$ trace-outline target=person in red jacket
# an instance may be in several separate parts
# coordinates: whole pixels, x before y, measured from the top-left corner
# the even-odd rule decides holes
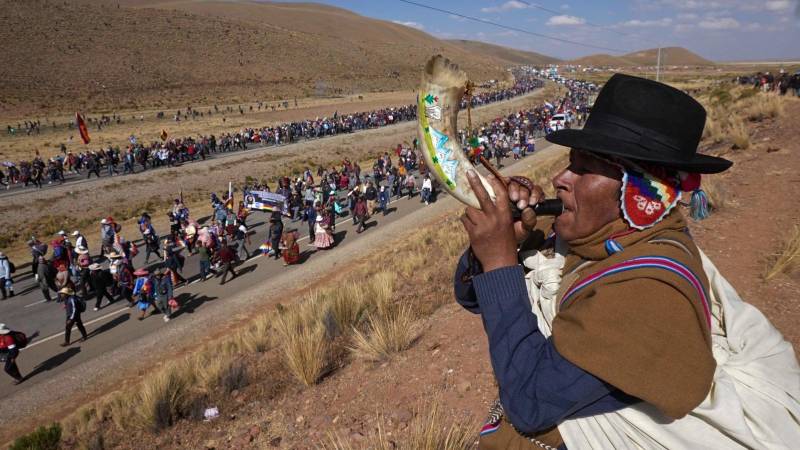
[[[4,361],[4,371],[14,379],[14,385],[24,382],[24,378],[21,374],[16,363],[16,359],[19,354],[19,350],[10,329],[4,324],[0,324],[0,354]]]
[[[226,240],[223,240],[218,255],[221,268],[219,272],[222,274],[220,285],[224,285],[228,273],[232,274],[231,280],[237,277],[238,275],[233,268],[233,264],[236,260],[236,255],[229,247]]]

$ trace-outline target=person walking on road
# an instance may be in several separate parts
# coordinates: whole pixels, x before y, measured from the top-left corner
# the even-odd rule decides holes
[[[423,180],[421,194],[421,201],[428,205],[430,204],[430,199],[432,192],[432,182],[429,175],[427,173]]]
[[[280,244],[283,233],[284,227],[280,215],[274,215],[270,218],[269,237],[271,248],[274,253],[274,259],[278,260],[281,256]]]
[[[315,237],[315,228],[317,213],[317,211],[312,202],[307,202],[307,206],[305,212],[305,216],[307,223],[308,227],[309,239],[309,245],[313,245]]]
[[[89,266],[90,276],[90,283],[93,288],[96,299],[94,310],[96,311],[101,308],[102,300],[104,297],[108,299],[109,304],[113,303],[114,299],[107,289],[113,286],[113,278],[109,271],[101,268],[100,264],[94,263]]]
[[[237,277],[238,275],[232,267],[236,257],[234,253],[228,245],[226,240],[223,240],[218,254],[220,265],[220,272],[222,276],[220,286],[225,284],[228,273],[232,274],[231,280]]]
[[[209,248],[204,242],[200,242],[197,248],[197,252],[199,260],[199,276],[201,281],[206,281],[210,272],[211,260],[211,253]]]
[[[379,200],[380,204],[379,208],[381,209],[383,217],[389,213],[387,211],[390,198],[390,188],[386,186],[381,185],[379,192]]]
[[[36,279],[40,289],[46,302],[53,301],[50,292],[51,289],[56,290],[53,279],[53,271],[50,265],[47,261],[44,256],[39,256],[37,260]]]
[[[378,194],[377,190],[371,181],[369,181],[365,190],[364,197],[366,199],[367,215],[370,216],[374,215]]]
[[[369,217],[367,203],[364,198],[364,196],[358,196],[353,210],[353,214],[357,221],[358,225],[356,232],[360,234],[365,228],[365,224]]]
[[[85,304],[82,299],[79,299],[71,288],[65,287],[58,292],[62,297],[66,313],[65,340],[60,346],[65,347],[70,345],[70,337],[73,326],[77,327],[82,336],[79,342],[83,342],[89,338],[81,318],[81,313],[85,311]]]
[[[74,230],[72,234],[75,240],[75,247],[76,251],[79,250],[86,250],[88,253],[88,243],[85,237],[78,230]]]
[[[238,227],[235,232],[235,240],[237,247],[237,256],[239,260],[245,261],[250,258],[250,254],[246,246],[250,244],[250,240],[247,228],[244,223],[240,223]]]
[[[15,296],[12,281],[12,275],[11,264],[6,255],[2,252],[0,252],[0,293],[2,293],[2,300],[6,300],[7,297],[11,297]]]
[[[153,279],[154,298],[156,307],[160,310],[163,316],[163,320],[167,322],[171,319],[172,311],[171,313],[170,301],[173,297],[173,284],[170,276],[166,276],[166,271],[163,269],[156,269]]]
[[[159,238],[152,227],[144,229],[143,235],[145,244],[145,264],[149,264],[150,256],[151,254],[155,254],[158,259],[163,259],[159,250]]]
[[[25,379],[21,374],[15,360],[19,354],[19,349],[11,330],[4,324],[0,324],[0,357],[4,362],[4,371],[15,380],[14,383],[16,385],[22,383]]]

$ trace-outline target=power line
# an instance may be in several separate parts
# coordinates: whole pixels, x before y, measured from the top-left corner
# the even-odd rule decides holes
[[[409,0],[398,0],[404,3],[423,8],[451,15],[485,24],[518,32],[559,42],[590,48],[618,53],[627,53],[630,51],[579,42],[547,35],[519,28],[500,24],[492,21],[471,16],[440,8],[424,4]]]

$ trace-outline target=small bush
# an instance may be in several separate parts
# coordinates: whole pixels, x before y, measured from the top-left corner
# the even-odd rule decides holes
[[[277,343],[283,354],[283,358],[291,374],[301,383],[306,386],[314,385],[321,378],[328,366],[328,349],[326,328],[322,319],[319,306],[319,297],[315,293],[299,304],[285,309],[276,317],[275,326]]]
[[[329,299],[329,310],[333,320],[337,329],[337,334],[344,334],[348,332],[361,321],[366,305],[366,300],[364,290],[354,281],[348,281],[343,288],[333,290],[328,297]]]
[[[418,450],[466,450],[472,448],[476,437],[467,420],[453,420],[447,424],[438,403],[434,402],[429,406],[426,414],[418,414],[412,422],[409,428],[409,434],[406,447]]]
[[[49,427],[40,426],[37,430],[27,435],[23,436],[16,439],[9,448],[9,450],[57,450],[61,439],[62,429],[58,423],[54,423]]]
[[[451,417],[445,417],[438,402],[433,402],[426,406],[427,411],[416,414],[414,418],[399,439],[384,431],[384,419],[379,416],[376,431],[370,433],[366,440],[354,445],[354,444],[334,433],[328,435],[327,444],[322,445],[322,449],[341,450],[368,449],[373,450],[407,449],[422,450],[467,450],[473,448],[477,437],[472,428],[470,421]]]
[[[146,380],[132,406],[134,419],[139,426],[155,431],[159,431],[170,426],[187,413],[192,402],[189,393],[189,389],[194,379],[194,367],[187,364],[178,364],[158,372]]]
[[[394,354],[408,349],[419,334],[418,326],[414,319],[410,306],[404,305],[399,307],[391,308],[370,315],[366,334],[355,329],[353,337],[354,344],[351,350],[358,358],[373,361],[379,361],[387,359]]]
[[[789,236],[786,240],[781,250],[772,256],[771,263],[766,271],[764,276],[767,281],[782,273],[790,273],[800,268],[800,225],[795,225]]]
[[[732,149],[739,150],[747,150],[750,146],[750,137],[749,132],[745,124],[740,123],[732,127],[730,131],[730,140],[732,145]]]

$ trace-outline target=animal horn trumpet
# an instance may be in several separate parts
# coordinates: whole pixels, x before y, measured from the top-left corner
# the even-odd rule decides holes
[[[456,135],[458,130],[457,122],[461,99],[469,85],[467,75],[457,66],[441,55],[436,55],[427,62],[422,78],[422,82],[418,98],[418,134],[421,142],[422,156],[430,173],[442,185],[444,189],[464,204],[480,210],[480,204],[467,179],[467,171],[474,167],[461,147]],[[559,199],[547,199],[534,206],[534,211],[539,215],[559,215],[564,207]],[[496,198],[493,188],[484,177],[475,171],[493,202]],[[500,175],[491,165],[481,157],[484,166],[505,184],[509,181]],[[533,183],[523,177],[511,177],[510,179],[521,184],[532,191]]]
[[[420,139],[423,158],[431,174],[443,187],[448,192],[464,204],[479,209],[480,205],[470,186],[466,174],[473,166],[463,151],[456,135],[458,131],[457,120],[461,101],[467,86],[467,75],[457,66],[441,55],[436,55],[427,62],[422,78],[422,82],[418,98],[418,132]],[[492,187],[482,175],[478,174],[479,179],[494,202],[495,196]]]

